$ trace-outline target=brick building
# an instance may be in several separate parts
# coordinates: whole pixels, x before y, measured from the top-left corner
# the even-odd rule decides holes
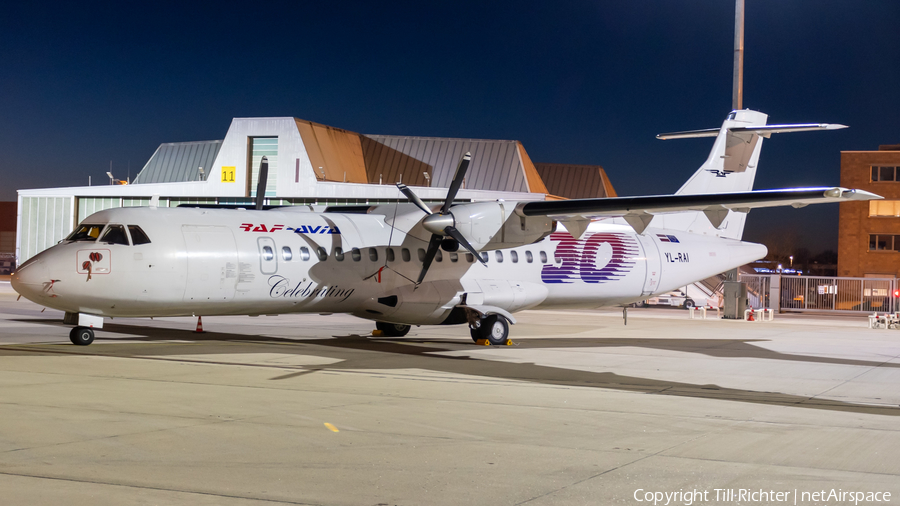
[[[875,151],[841,151],[841,186],[866,190],[883,196],[884,200],[861,202],[841,203],[839,214],[838,276],[863,277],[900,277],[900,145],[886,145]]]

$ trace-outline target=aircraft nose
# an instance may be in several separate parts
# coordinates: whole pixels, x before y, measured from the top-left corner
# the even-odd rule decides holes
[[[45,289],[44,284],[51,282],[44,260],[40,258],[34,258],[22,265],[12,274],[10,279],[12,288],[21,295],[31,300],[35,300],[41,296]]]

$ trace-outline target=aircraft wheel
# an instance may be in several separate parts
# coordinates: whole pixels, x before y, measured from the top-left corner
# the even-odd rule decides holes
[[[381,331],[386,337],[402,337],[408,334],[411,328],[411,325],[399,324],[395,324],[384,322],[376,322],[376,328]]]
[[[73,344],[81,346],[86,346],[91,344],[95,337],[93,330],[88,327],[74,327],[69,333],[70,340]]]
[[[684,302],[683,307],[685,309],[689,309],[695,306],[694,300],[688,299]]]
[[[499,315],[490,315],[482,320],[482,324],[480,328],[482,337],[486,339],[493,345],[505,345],[509,334],[509,325],[506,319]]]

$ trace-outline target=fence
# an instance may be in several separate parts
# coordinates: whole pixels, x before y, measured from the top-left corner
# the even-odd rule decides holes
[[[748,303],[755,309],[769,307],[783,311],[826,312],[893,312],[900,309],[896,292],[900,286],[896,278],[857,278],[763,275],[743,275],[739,278],[748,284]]]

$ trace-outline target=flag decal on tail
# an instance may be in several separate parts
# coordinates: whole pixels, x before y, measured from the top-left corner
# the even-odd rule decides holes
[[[679,243],[680,241],[673,235],[657,234],[657,236],[661,242]]]

